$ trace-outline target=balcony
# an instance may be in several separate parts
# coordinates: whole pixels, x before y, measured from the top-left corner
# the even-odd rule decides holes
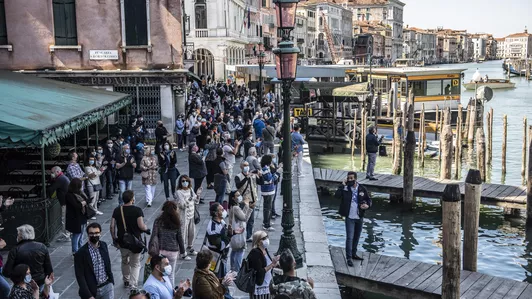
[[[302,44],[306,41],[302,38],[298,38],[297,41],[298,44]]]
[[[209,37],[209,30],[207,29],[195,29],[195,37],[200,38],[204,38]]]

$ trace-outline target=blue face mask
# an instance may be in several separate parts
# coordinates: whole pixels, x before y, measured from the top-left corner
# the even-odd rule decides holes
[[[93,160],[89,160],[89,164],[92,165],[93,165],[95,161]]]
[[[28,284],[31,282],[32,278],[31,274],[27,274],[24,279],[24,281],[27,285]]]
[[[130,149],[126,149],[125,152],[126,154],[130,154]]]

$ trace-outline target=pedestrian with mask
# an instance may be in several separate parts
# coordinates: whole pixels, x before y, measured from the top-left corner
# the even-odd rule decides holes
[[[187,253],[194,256],[198,253],[193,249],[193,245],[195,234],[195,224],[194,219],[196,204],[199,204],[199,199],[201,195],[202,190],[200,187],[197,194],[192,190],[192,186],[190,178],[186,175],[182,175],[179,180],[178,188],[176,193],[177,197],[176,202],[180,210],[181,226],[183,235],[183,239],[187,244]]]
[[[257,179],[259,179],[261,175],[260,171],[256,173],[251,173],[250,170],[249,163],[246,161],[242,161],[240,166],[242,172],[235,176],[235,183],[237,190],[249,204],[249,206],[252,211],[250,216],[247,221],[246,226],[246,241],[251,243],[252,239],[253,228],[255,217],[255,206],[258,201],[258,197]]]
[[[175,194],[176,186],[176,181],[180,174],[177,168],[177,158],[176,154],[171,145],[169,141],[165,141],[163,145],[163,150],[158,154],[159,160],[161,179],[164,185],[164,189],[166,200],[170,200],[170,191],[169,187],[171,186],[171,192],[174,199],[177,199],[177,195]]]
[[[122,154],[117,157],[116,161],[117,177],[119,185],[120,191],[118,200],[120,205],[124,204],[122,199],[123,193],[127,190],[132,190],[132,185],[133,181],[134,171],[137,165],[135,159],[131,154],[130,147],[128,144],[124,144],[122,148]]]
[[[98,168],[96,164],[96,156],[89,156],[88,164],[85,168],[85,172],[89,179],[87,180],[88,184],[87,183],[87,188],[89,195],[89,203],[96,212],[97,215],[102,215],[103,213],[98,210],[98,204],[100,192],[102,188],[100,179],[100,175],[105,171],[105,168],[103,167]],[[95,220],[94,216],[93,219],[91,220]]]
[[[68,191],[68,187],[70,183],[70,179],[64,174],[59,166],[54,166],[51,170],[51,175],[52,183],[50,187],[46,190],[50,197],[52,197],[54,193],[61,206],[62,214],[62,241],[70,241],[70,237],[69,233],[65,230],[66,216],[66,204],[65,197]]]
[[[271,299],[269,286],[272,279],[273,278],[272,271],[278,264],[280,256],[271,257],[268,250],[270,247],[270,239],[265,231],[258,231],[253,234],[253,241],[252,246],[253,248],[250,252],[247,257],[250,268],[255,270],[255,291],[250,296],[251,299]]]
[[[347,177],[338,188],[335,194],[335,197],[341,200],[339,210],[339,214],[343,217],[345,217],[346,235],[346,257],[348,266],[354,266],[352,259],[358,260],[362,260],[364,259],[357,255],[357,248],[363,225],[363,218],[366,210],[370,208],[372,204],[369,194],[364,186],[358,184],[356,172],[351,171],[347,173]]]
[[[111,200],[113,197],[112,188],[115,184],[116,158],[119,152],[115,146],[114,147],[114,142],[109,138],[106,143],[107,147],[105,148],[103,153],[104,157],[102,164],[107,167],[104,173],[105,177],[105,190],[106,200]]]
[[[155,150],[157,154],[161,152],[162,151],[162,147],[165,142],[167,142],[168,134],[169,136],[168,130],[164,126],[162,120],[158,120],[157,122],[157,126],[155,130],[156,141]]]
[[[368,133],[366,136],[366,151],[368,155],[368,164],[367,168],[366,179],[373,180],[379,180],[374,177],[374,171],[376,163],[377,155],[382,140],[382,136],[380,141],[377,136],[377,131],[375,127],[371,126],[368,131]]]
[[[170,279],[170,276],[175,270],[170,263],[168,258],[163,255],[158,255],[151,257],[150,264],[153,270],[151,274],[143,285],[144,290],[151,295],[150,298],[155,299],[179,299],[183,296],[185,289],[189,287],[190,281],[182,282],[174,291],[173,284]]]
[[[100,223],[93,222],[87,226],[86,232],[89,238],[88,242],[79,249],[74,258],[74,265],[76,280],[79,287],[79,295],[81,299],[114,299],[114,280],[109,253],[108,246],[105,242],[100,240],[102,231]]]
[[[246,224],[250,217],[253,211],[249,204],[249,199],[245,200],[241,194],[237,191],[232,191],[229,196],[229,204],[230,208],[229,213],[229,223],[233,229],[243,229],[242,233],[235,233],[231,238],[230,244],[231,250],[230,260],[231,262],[231,271],[238,272],[241,266],[244,253],[246,246]]]
[[[87,212],[89,201],[82,189],[82,183],[80,179],[75,178],[70,181],[68,192],[65,197],[66,203],[66,230],[71,233],[71,240],[72,254],[74,255],[83,244],[83,233],[85,229],[87,221]]]
[[[185,123],[183,118],[184,118],[182,114],[180,114],[177,119],[175,125],[175,132],[177,136],[177,145],[180,151],[183,151],[184,147],[185,149],[184,142],[184,137]]]
[[[194,180],[194,187],[193,191],[197,194],[199,189],[202,185],[203,181],[207,174],[207,170],[205,161],[201,157],[198,153],[199,149],[195,143],[191,143],[189,146],[189,174],[190,178]],[[203,204],[203,199],[200,198],[200,204]]]
[[[215,201],[222,204],[225,196],[226,189],[229,183],[228,174],[228,168],[229,170],[228,164],[223,156],[223,148],[217,148],[216,151],[217,158],[214,161],[213,171],[214,175],[214,187],[216,195]]]
[[[142,183],[145,187],[145,195],[147,207],[151,207],[153,199],[155,198],[155,193],[158,177],[158,160],[155,153],[155,149],[151,146],[146,146],[146,153],[141,162],[141,171]]]

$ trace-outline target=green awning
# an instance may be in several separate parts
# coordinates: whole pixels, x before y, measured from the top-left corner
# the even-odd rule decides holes
[[[0,147],[38,147],[54,143],[100,120],[125,106],[130,104],[131,100],[129,95],[47,79],[40,78],[30,75],[5,71],[0,71]]]
[[[365,83],[359,83],[343,87],[334,88],[333,91],[332,95],[334,96],[343,97],[354,97],[367,94],[369,93],[368,82],[363,82]]]

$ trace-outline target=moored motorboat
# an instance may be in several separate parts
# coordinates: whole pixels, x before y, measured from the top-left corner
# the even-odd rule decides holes
[[[483,80],[479,82],[474,82],[464,83],[463,86],[464,86],[466,90],[474,90],[479,87],[483,86],[487,86],[491,88],[492,89],[502,89],[515,88],[515,83],[511,82],[510,80],[504,79],[488,79],[487,82]]]

